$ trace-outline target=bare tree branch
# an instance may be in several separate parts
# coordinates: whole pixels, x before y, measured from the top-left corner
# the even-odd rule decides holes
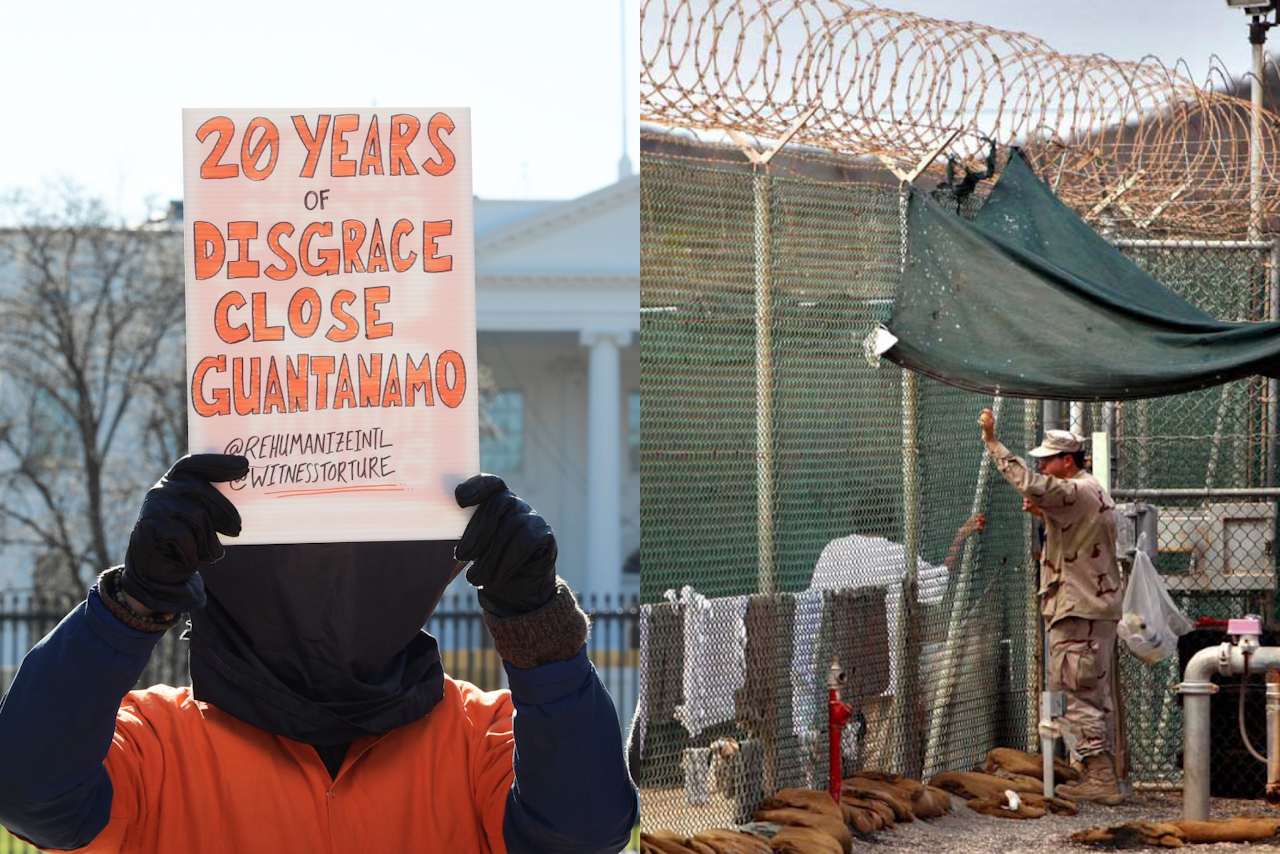
[[[0,311],[7,320],[0,328],[0,362],[6,393],[0,400],[0,545],[24,546],[46,556],[81,581],[120,558],[137,499],[163,468],[185,450],[186,407],[182,355],[183,297],[180,231],[116,228],[106,221],[101,205],[72,190],[37,202],[14,193],[0,200],[0,218],[18,225],[0,231]]]

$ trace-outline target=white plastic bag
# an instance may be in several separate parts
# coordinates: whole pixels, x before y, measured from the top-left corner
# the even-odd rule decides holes
[[[1117,628],[1117,634],[1137,657],[1149,664],[1156,664],[1176,653],[1177,637],[1193,629],[1193,624],[1176,606],[1169,595],[1163,580],[1144,551],[1146,534],[1142,534],[1139,540],[1122,606],[1123,614]]]

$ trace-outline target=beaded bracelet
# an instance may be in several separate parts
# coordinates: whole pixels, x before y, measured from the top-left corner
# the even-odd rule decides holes
[[[177,626],[181,615],[177,613],[157,612],[150,616],[141,615],[129,604],[119,583],[123,572],[123,567],[115,567],[103,572],[99,577],[98,587],[101,600],[110,612],[128,627],[143,631],[162,632]]]

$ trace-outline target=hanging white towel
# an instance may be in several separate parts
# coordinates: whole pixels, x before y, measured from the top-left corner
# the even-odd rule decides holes
[[[684,663],[683,686],[684,703],[676,706],[675,716],[693,738],[709,727],[733,720],[736,714],[734,693],[745,685],[746,645],[745,616],[749,597],[708,598],[686,585],[677,597],[673,589],[665,593],[667,600],[684,605]]]

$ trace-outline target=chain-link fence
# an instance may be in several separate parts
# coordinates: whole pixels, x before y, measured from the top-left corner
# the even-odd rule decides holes
[[[1125,655],[1122,665],[1132,777],[1137,785],[1181,785],[1181,706],[1174,688],[1192,653],[1227,639],[1221,621],[1254,613],[1274,622],[1276,495],[1274,488],[1275,382],[1264,377],[1253,377],[1191,394],[1076,410],[1076,429],[1112,429],[1114,437],[1114,494],[1123,511],[1141,504],[1153,508],[1158,517],[1156,565],[1184,613],[1209,625],[1182,638],[1179,656],[1153,667]],[[1181,241],[1128,239],[1115,241],[1124,252],[1161,282],[1206,311],[1224,320],[1259,321],[1274,318],[1277,267],[1275,245],[1268,241]],[[1212,790],[1217,796],[1260,797],[1265,779],[1265,766],[1249,755],[1238,718],[1243,698],[1244,728],[1252,744],[1265,750],[1263,680],[1260,673],[1242,693],[1239,678],[1224,679],[1212,702],[1213,743]]]
[[[876,768],[921,776],[974,765],[995,745],[1037,750],[1039,640],[1031,525],[1018,496],[988,464],[975,420],[982,407],[995,407],[1001,439],[1019,454],[1034,444],[1045,422],[1039,401],[1000,401],[952,388],[864,357],[863,339],[889,311],[903,258],[899,191],[858,163],[776,160],[757,172],[723,149],[647,138],[642,166],[642,624],[642,696],[631,748],[645,826],[689,831],[747,820],[765,792],[787,785],[826,786],[826,674],[834,657],[848,676],[841,694],[857,711],[845,738],[845,769]],[[1270,395],[1267,380],[1250,380],[1178,398],[1064,408],[1078,431],[1107,430],[1113,435],[1111,468],[1120,489],[1269,485]],[[1271,614],[1273,577],[1274,504],[1260,497],[1244,512],[1200,499],[1160,500],[1162,572],[1194,573],[1171,530],[1195,513],[1206,571],[1226,573],[1225,589],[1178,594],[1189,615],[1239,616],[1251,608]],[[1261,245],[1178,249],[1131,240],[1121,243],[1136,261],[1217,317],[1258,319],[1270,312],[1270,254]],[[1141,786],[1180,780],[1176,661],[1152,669],[1121,652],[1133,780]],[[1212,549],[1224,526],[1235,533],[1227,558]],[[1262,745],[1260,690],[1254,743]]]

